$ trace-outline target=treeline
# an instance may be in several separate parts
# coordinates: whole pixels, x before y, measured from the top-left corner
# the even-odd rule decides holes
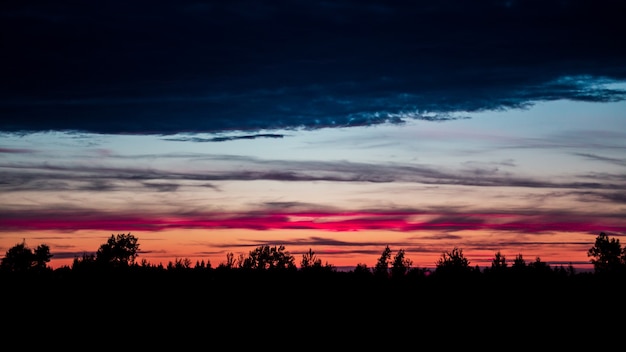
[[[12,275],[57,275],[109,273],[209,273],[249,275],[254,273],[293,275],[297,273],[323,275],[328,276],[332,274],[362,278],[372,278],[388,280],[418,280],[435,277],[473,278],[488,277],[522,276],[543,277],[569,277],[591,273],[578,273],[571,264],[567,266],[552,266],[537,257],[534,261],[527,262],[520,253],[511,262],[499,251],[495,253],[490,266],[482,268],[473,266],[460,248],[454,248],[441,254],[434,269],[415,267],[402,248],[393,253],[389,245],[385,247],[373,268],[360,262],[353,270],[339,272],[334,265],[323,262],[312,249],[302,255],[299,261],[282,245],[262,245],[249,252],[247,256],[241,254],[236,258],[233,253],[227,253],[225,261],[214,267],[207,261],[200,261],[193,263],[187,258],[179,259],[166,265],[149,263],[145,260],[138,261],[139,249],[138,239],[130,233],[113,235],[99,247],[95,254],[85,254],[81,257],[74,258],[72,265],[53,269],[47,265],[53,256],[47,244],[41,244],[32,249],[23,241],[8,250],[0,263],[0,272],[3,276]],[[626,276],[626,248],[622,248],[618,238],[610,238],[603,232],[597,236],[594,244],[586,253],[594,267],[593,275],[604,276]]]
[[[44,243],[32,249],[23,242],[9,249],[0,264],[0,299],[21,313],[12,314],[23,321],[16,325],[14,320],[9,326],[24,326],[47,329],[56,324],[37,324],[51,317],[64,317],[73,324],[63,326],[88,330],[93,323],[105,321],[111,326],[124,322],[150,326],[161,335],[176,329],[186,337],[189,322],[203,320],[224,331],[237,327],[248,332],[260,328],[283,334],[286,330],[314,340],[321,336],[352,327],[373,332],[387,329],[385,336],[405,330],[404,336],[411,336],[417,323],[448,331],[451,327],[462,333],[471,321],[482,319],[481,327],[501,329],[505,326],[518,326],[510,332],[518,339],[518,332],[530,329],[534,335],[540,323],[570,324],[574,321],[611,321],[620,315],[613,299],[623,288],[626,277],[626,256],[618,240],[601,233],[587,253],[596,270],[578,273],[570,266],[551,266],[537,258],[527,263],[520,254],[510,262],[501,253],[495,253],[491,266],[481,269],[472,265],[459,247],[442,253],[434,269],[415,267],[403,249],[394,251],[387,245],[373,266],[358,264],[350,271],[338,270],[332,265],[323,262],[312,249],[297,258],[282,245],[257,247],[246,255],[227,254],[224,262],[214,266],[209,262],[182,259],[163,265],[153,265],[144,260],[137,260],[139,249],[137,238],[130,234],[113,235],[94,253],[74,258],[72,265],[54,269],[47,266],[52,254]],[[193,323],[203,330],[195,336],[205,336],[206,325]]]

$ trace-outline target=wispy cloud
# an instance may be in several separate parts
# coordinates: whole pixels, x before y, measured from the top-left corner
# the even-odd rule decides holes
[[[572,153],[575,155],[585,158],[585,159],[599,161],[617,165],[620,166],[626,166],[626,158],[617,158],[607,157],[589,153]]]
[[[218,171],[209,164],[204,168],[188,171],[125,167],[102,167],[83,164],[69,165],[53,165],[46,163],[0,163],[4,173],[0,180],[0,190],[9,191],[68,189],[72,188],[109,191],[114,187],[122,187],[121,181],[137,182],[146,187],[157,188],[162,191],[174,191],[182,181],[243,181],[266,180],[293,182],[328,181],[333,182],[378,183],[404,182],[437,185],[454,185],[496,187],[553,188],[611,190],[624,189],[626,181],[616,176],[595,174],[593,182],[588,180],[589,175],[580,175],[580,180],[568,181],[559,181],[537,177],[517,176],[490,166],[483,168],[478,165],[473,167],[460,169],[444,168],[427,165],[394,163],[374,164],[343,161],[303,161],[260,159],[251,157],[233,158],[219,155],[201,156],[196,155],[196,161],[206,159],[223,162],[226,166],[234,161],[246,161],[244,166],[237,164],[234,168],[226,167]]]

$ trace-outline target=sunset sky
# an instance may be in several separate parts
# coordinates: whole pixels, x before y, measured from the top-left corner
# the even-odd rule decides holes
[[[226,254],[245,255],[260,245],[284,245],[299,265],[302,254],[311,248],[322,261],[339,267],[374,266],[385,247],[404,251],[415,267],[433,267],[443,252],[459,247],[472,265],[488,266],[498,250],[511,262],[520,253],[528,263],[538,258],[549,264],[590,268],[587,252],[600,232],[622,239],[626,230],[626,2],[606,0],[480,1],[378,1],[358,0],[318,1],[156,1],[89,2],[7,1],[0,4],[0,204],[0,256],[24,239],[30,248],[47,243],[53,255],[50,266],[70,265],[74,258],[95,252],[112,234],[131,233],[139,239],[139,259],[162,265],[183,258],[208,261],[215,267],[226,260]]]

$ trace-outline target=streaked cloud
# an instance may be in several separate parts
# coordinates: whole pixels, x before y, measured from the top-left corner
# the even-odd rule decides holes
[[[0,187],[7,191],[71,189],[73,183],[76,189],[84,189],[109,191],[117,187],[123,187],[120,180],[137,182],[146,187],[158,188],[162,191],[175,191],[180,184],[175,182],[194,181],[244,181],[267,180],[290,182],[326,181],[331,182],[380,183],[403,182],[436,185],[456,185],[490,187],[559,188],[576,189],[616,190],[626,188],[626,181],[617,175],[593,175],[593,180],[589,180],[589,175],[579,175],[579,180],[567,181],[557,181],[536,176],[519,176],[492,166],[484,167],[477,165],[467,168],[444,168],[431,165],[392,163],[373,164],[344,161],[306,161],[262,159],[251,157],[219,155],[193,156],[197,166],[202,160],[210,160],[223,163],[223,165],[236,164],[236,166],[217,169],[209,164],[204,167],[188,171],[114,166],[104,167],[83,164],[67,165],[55,165],[47,163],[12,163],[0,162],[0,167],[5,171],[0,180]]]
[[[619,158],[607,157],[589,153],[575,153],[573,154],[584,158],[585,158],[589,160],[593,160],[597,161],[606,162],[620,166],[626,166],[626,158]]]

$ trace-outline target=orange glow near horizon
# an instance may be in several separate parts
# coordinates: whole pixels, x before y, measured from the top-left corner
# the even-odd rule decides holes
[[[539,259],[553,266],[567,266],[571,263],[578,270],[592,269],[586,251],[593,245],[596,235],[580,232],[527,234],[523,235],[482,230],[468,230],[452,235],[431,230],[405,232],[382,230],[371,230],[336,232],[326,232],[313,229],[290,229],[263,231],[248,229],[172,229],[159,231],[137,231],[131,232],[138,240],[140,251],[136,262],[145,261],[153,265],[174,263],[178,260],[189,259],[192,265],[202,261],[214,267],[225,262],[227,253],[233,253],[235,258],[248,255],[250,251],[261,245],[284,245],[286,251],[293,255],[298,267],[303,254],[312,249],[322,263],[348,270],[362,264],[373,267],[387,244],[392,251],[392,258],[397,250],[404,249],[406,258],[412,261],[412,267],[433,268],[443,252],[456,248],[462,249],[472,266],[488,267],[496,252],[500,251],[511,265],[517,255],[521,254],[527,264]],[[0,242],[0,249],[3,254],[11,247],[23,241],[31,248],[47,243],[53,256],[49,264],[52,268],[71,266],[75,257],[93,253],[115,232],[99,230],[80,230],[67,233],[49,230],[45,231],[17,232],[5,232]]]

